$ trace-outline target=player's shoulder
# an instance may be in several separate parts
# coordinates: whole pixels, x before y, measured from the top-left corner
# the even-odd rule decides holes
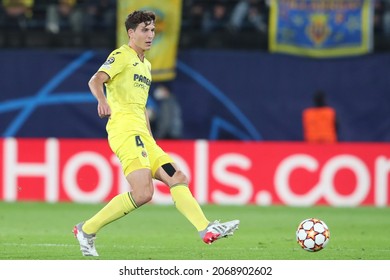
[[[126,50],[125,45],[122,46],[112,51],[111,52],[108,56],[106,62],[105,61],[104,65],[111,65],[115,63],[116,65],[119,61],[119,64],[125,63],[126,61],[131,60],[131,55],[127,49]]]
[[[126,53],[126,49],[122,48],[124,47],[122,46],[118,48],[117,48],[112,51],[111,52],[109,55],[109,57],[115,57],[113,58],[118,57],[125,56],[127,52]]]
[[[144,60],[144,64],[149,68],[150,71],[151,69],[151,63],[145,56]]]
[[[145,56],[144,58],[144,63],[148,64],[149,66],[151,63]]]

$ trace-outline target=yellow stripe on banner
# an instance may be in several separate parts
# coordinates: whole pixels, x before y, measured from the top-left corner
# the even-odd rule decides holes
[[[145,0],[141,1],[137,0],[118,0],[117,21],[117,47],[128,43],[128,38],[124,23],[128,14],[135,10],[150,10],[156,13],[156,36],[153,42],[153,46],[146,54],[147,59],[152,63],[152,75],[153,81],[166,81],[173,80],[176,76],[176,66],[177,52],[180,32],[181,20],[182,0]]]

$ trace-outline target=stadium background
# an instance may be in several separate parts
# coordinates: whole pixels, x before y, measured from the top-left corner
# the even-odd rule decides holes
[[[389,38],[385,33],[381,21],[374,20],[371,27],[374,34],[372,51],[364,55],[322,59],[268,52],[268,30],[257,30],[247,25],[239,32],[233,32],[229,29],[204,30],[190,21],[190,12],[196,1],[183,1],[181,27],[179,36],[176,75],[172,85],[183,111],[183,141],[158,140],[186,170],[192,179],[194,195],[203,203],[268,205],[273,204],[302,205],[326,204],[344,206],[368,205],[385,206],[389,205],[390,141],[390,104],[388,69],[390,62]],[[34,7],[36,16],[27,29],[15,29],[3,23],[0,41],[2,49],[0,53],[1,64],[0,129],[2,136],[0,143],[0,199],[7,201],[26,200],[96,202],[107,200],[126,186],[121,178],[117,163],[108,149],[105,138],[105,121],[96,117],[96,103],[88,89],[87,82],[96,69],[104,62],[108,53],[116,44],[115,35],[116,25],[99,26],[84,33],[77,33],[65,29],[57,34],[48,34],[44,27],[44,13],[49,2],[38,2]],[[313,92],[320,88],[326,92],[330,103],[337,111],[340,124],[340,143],[332,145],[310,145],[303,142],[301,115],[303,109],[311,105]],[[170,203],[166,194],[158,185],[154,203]],[[374,1],[383,4],[383,10],[375,9],[375,19],[385,14],[385,1]],[[220,4],[220,1],[207,1],[209,5]],[[225,1],[231,8],[237,1]]]

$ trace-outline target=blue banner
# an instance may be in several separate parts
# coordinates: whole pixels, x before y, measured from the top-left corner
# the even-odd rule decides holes
[[[259,52],[202,50],[183,50],[179,53],[177,67],[177,77],[171,84],[183,113],[183,139],[232,140],[303,141],[302,111],[312,105],[312,94],[319,89],[325,92],[330,105],[336,109],[339,125],[339,141],[380,142],[390,142],[390,116],[389,112],[390,96],[389,92],[390,84],[389,73],[390,53],[385,53],[339,59],[303,59],[299,57]],[[0,81],[1,85],[0,98],[0,137],[37,138],[107,138],[105,127],[107,119],[99,119],[96,109],[97,102],[88,88],[88,81],[99,66],[106,60],[107,50],[9,50],[5,49],[0,51]]]
[[[275,52],[314,57],[332,57],[367,54],[372,51],[373,33],[373,1],[367,0],[272,0],[271,5],[269,41],[269,48],[271,52]]]

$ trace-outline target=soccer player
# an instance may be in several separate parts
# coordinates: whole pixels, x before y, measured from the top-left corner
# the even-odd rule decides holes
[[[152,134],[146,108],[146,104],[151,83],[151,64],[145,57],[145,52],[151,48],[155,33],[155,13],[148,11],[135,11],[128,15],[125,24],[129,39],[128,43],[111,52],[106,61],[91,78],[88,84],[91,91],[98,103],[97,107],[98,115],[102,118],[108,117],[107,128],[109,146],[119,159],[125,176],[130,186],[130,191],[117,195],[105,206],[89,219],[74,226],[73,232],[79,243],[81,251],[84,256],[98,256],[95,245],[96,233],[104,226],[128,214],[151,200],[154,193],[153,178],[161,181],[169,186],[171,196],[178,211],[185,216],[196,229],[204,243],[209,244],[221,238],[230,236],[238,228],[240,221],[236,220],[220,223],[219,221],[211,222],[206,218],[200,206],[191,193],[188,187],[188,178],[179,168],[169,155],[158,146]]]

